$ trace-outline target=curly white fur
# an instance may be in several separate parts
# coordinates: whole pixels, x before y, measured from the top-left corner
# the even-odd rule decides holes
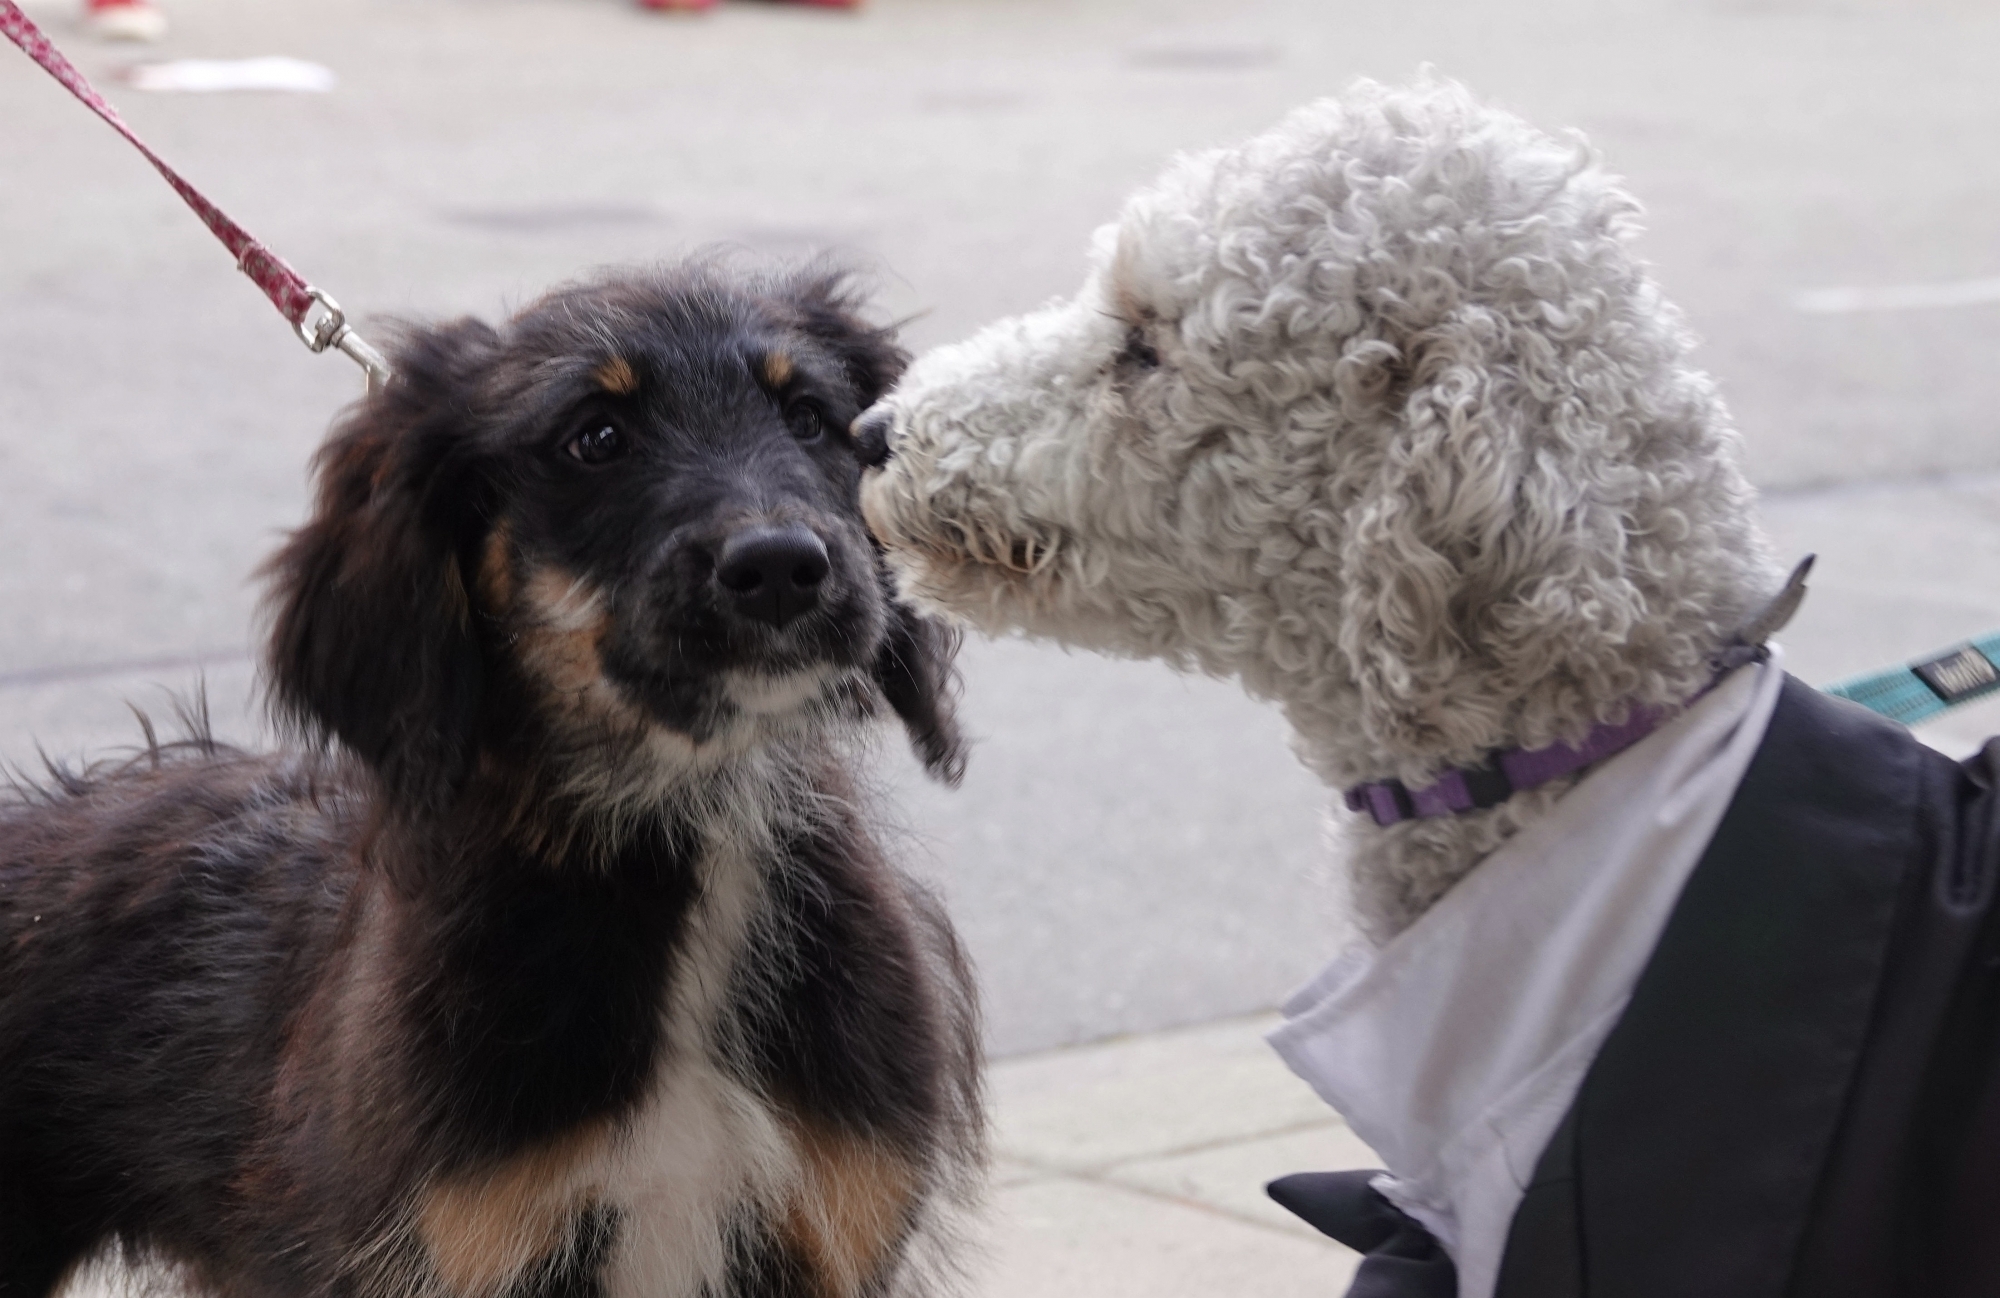
[[[864,507],[913,597],[978,624],[1240,678],[1250,692],[1282,703],[1304,761],[1335,787],[1394,775],[1417,785],[1498,747],[1568,741],[1637,704],[1678,704],[1706,683],[1709,655],[1779,583],[1737,463],[1736,435],[1710,380],[1689,366],[1690,334],[1629,249],[1638,206],[1579,139],[1556,140],[1446,82],[1405,88],[1363,83],[1236,148],[1182,157],[1097,237],[1092,271],[1078,295],[921,357],[891,398],[893,459],[864,485]],[[1561,791],[1550,787],[1483,814],[1362,831],[1352,861],[1361,918],[1377,937],[1396,932]]]

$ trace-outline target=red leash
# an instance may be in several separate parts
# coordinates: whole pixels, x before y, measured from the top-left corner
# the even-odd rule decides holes
[[[143,154],[237,260],[237,264],[275,306],[314,354],[335,347],[364,367],[371,391],[386,381],[390,372],[386,360],[353,331],[336,301],[307,283],[292,267],[222,212],[153,152],[12,0],[0,0],[0,30],[43,68]]]

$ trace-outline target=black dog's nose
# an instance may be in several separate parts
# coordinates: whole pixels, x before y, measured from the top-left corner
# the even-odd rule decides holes
[[[889,411],[878,406],[858,416],[850,427],[850,432],[857,457],[865,467],[879,467],[890,457],[889,436],[893,430],[894,418]]]
[[[738,611],[746,616],[780,627],[812,608],[818,602],[819,588],[831,568],[826,546],[811,530],[799,525],[750,529],[733,535],[722,546],[714,575]]]

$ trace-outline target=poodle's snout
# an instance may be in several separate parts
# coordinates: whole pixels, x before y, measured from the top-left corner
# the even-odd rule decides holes
[[[853,421],[850,431],[855,453],[865,467],[881,467],[891,455],[890,437],[893,431],[894,418],[892,413],[880,405],[864,412]]]

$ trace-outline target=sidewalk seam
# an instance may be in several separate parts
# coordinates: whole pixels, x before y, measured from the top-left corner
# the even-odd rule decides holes
[[[1185,1198],[1146,1187],[1118,1181],[1096,1173],[1059,1170],[1037,1162],[1016,1158],[1015,1161],[1044,1174],[1044,1180],[1061,1180],[1119,1192],[1154,1201],[1180,1206],[1286,1238],[1296,1239],[1306,1236],[1339,1248],[1336,1242],[1314,1233],[1289,1229],[1247,1214],[1234,1211],[1202,1200]],[[1023,1185],[1038,1183],[1030,1181],[1017,1183]],[[1106,1170],[1120,1166],[1112,1163]]]

